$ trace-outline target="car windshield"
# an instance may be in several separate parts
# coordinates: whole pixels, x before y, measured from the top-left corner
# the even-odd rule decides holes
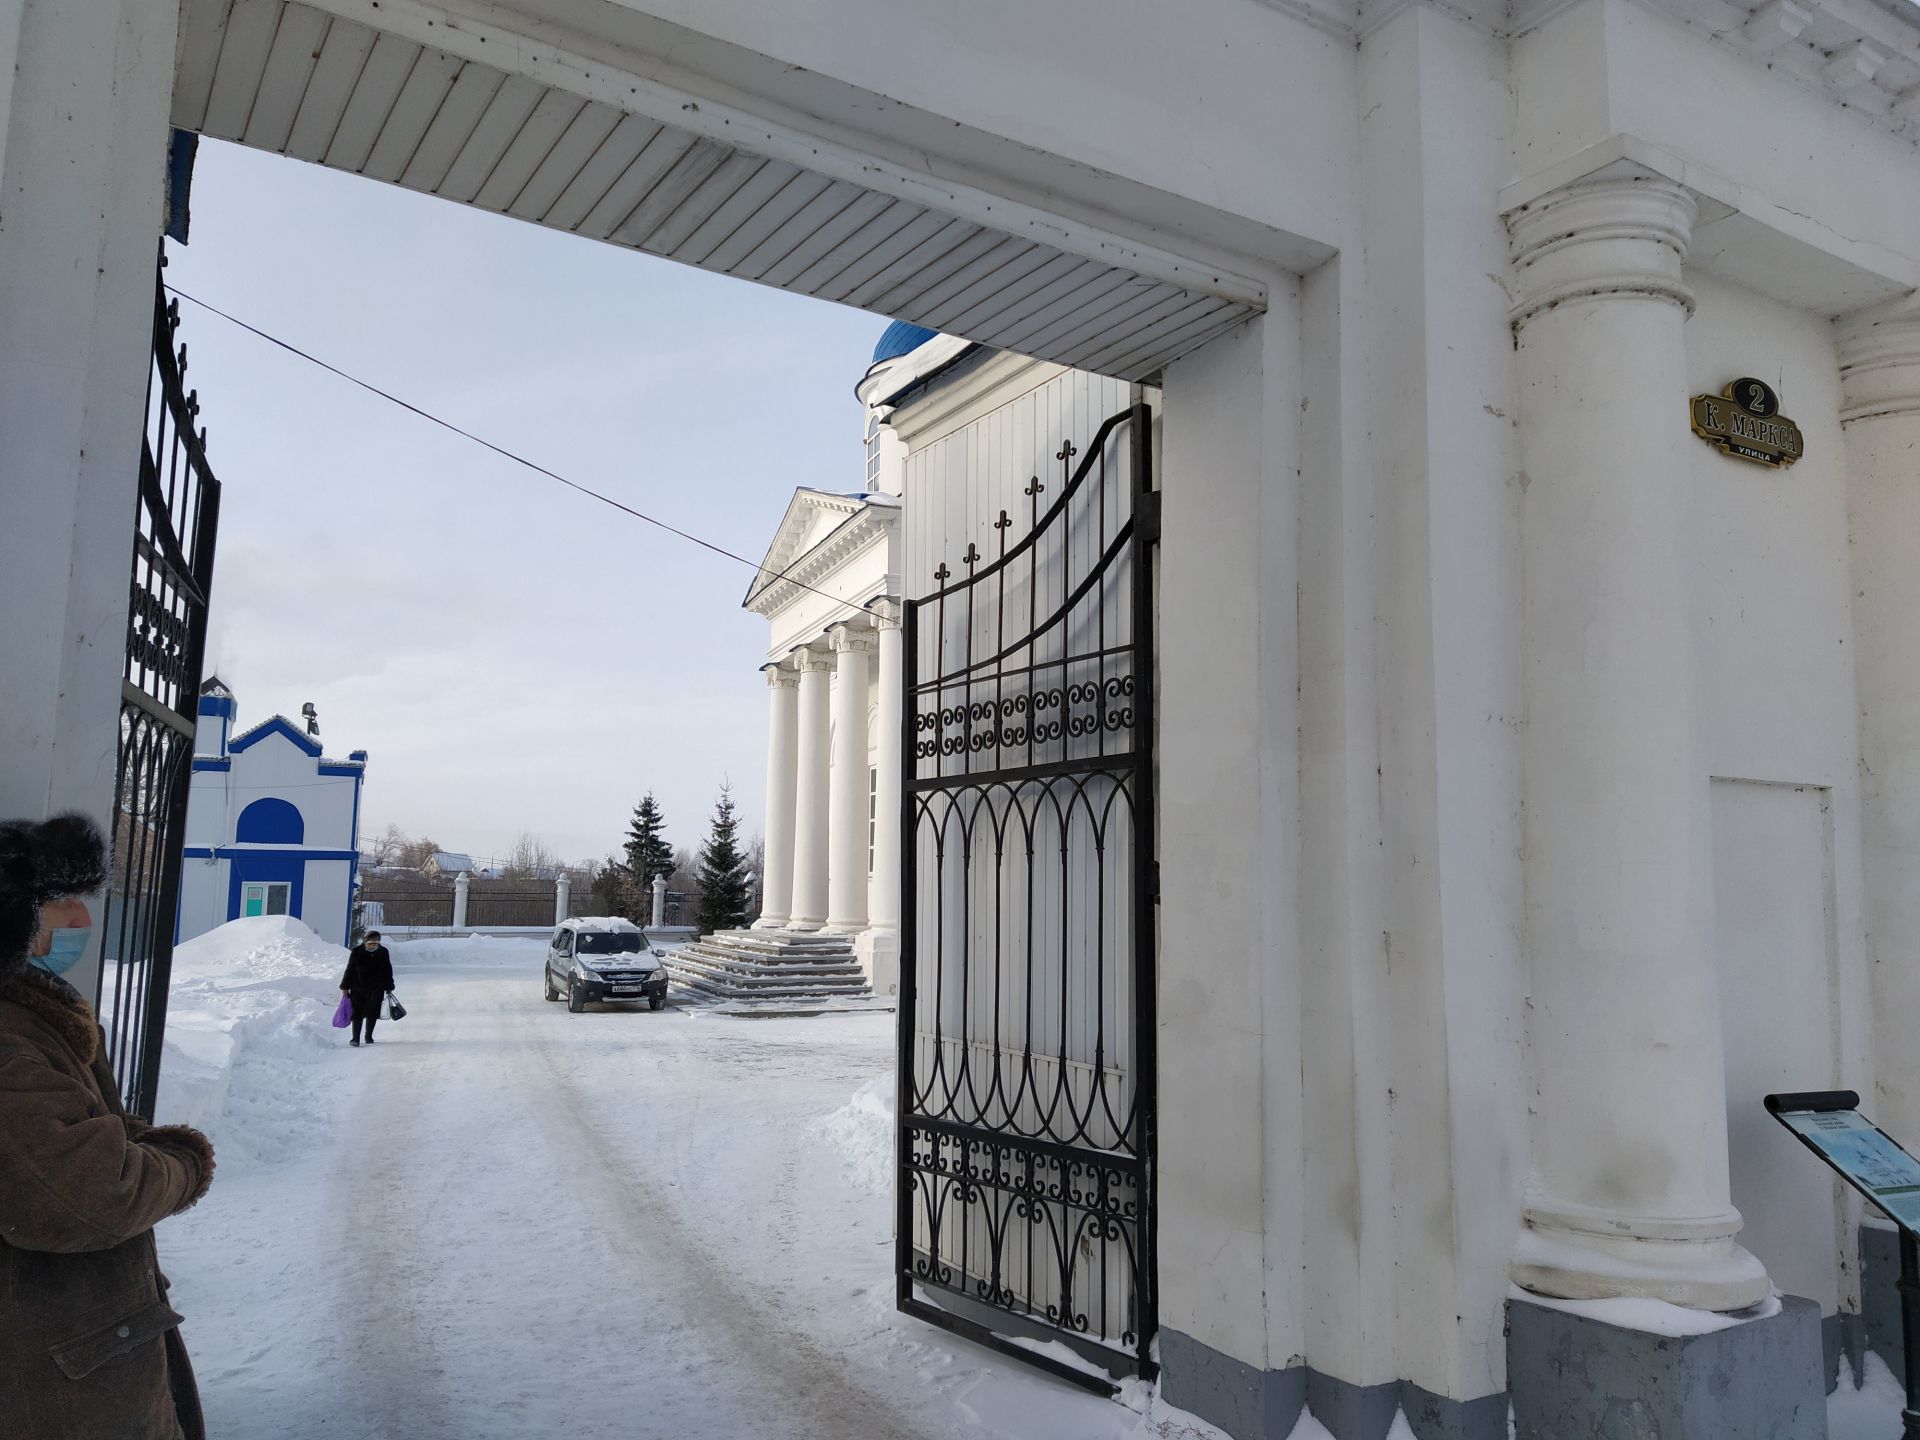
[[[577,940],[577,954],[618,954],[639,953],[643,948],[643,936],[636,932],[580,931]]]

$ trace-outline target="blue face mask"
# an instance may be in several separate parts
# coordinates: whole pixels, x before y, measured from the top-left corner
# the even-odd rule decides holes
[[[32,964],[54,975],[63,975],[77,964],[86,953],[90,932],[87,928],[57,928],[52,931],[52,943],[47,955],[31,957]]]

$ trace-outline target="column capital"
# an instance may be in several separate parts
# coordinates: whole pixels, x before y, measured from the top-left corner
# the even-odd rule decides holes
[[[1676,181],[1636,166],[1620,166],[1576,180],[1515,208],[1505,216],[1516,285],[1510,319],[1516,330],[1541,313],[1573,301],[1617,298],[1666,301],[1691,314],[1695,302],[1681,275],[1698,207],[1689,191]]]
[[[1879,416],[1920,414],[1920,292],[1911,293],[1897,300],[1843,316],[1834,322],[1843,392],[1842,424]]]
[[[798,683],[798,674],[781,662],[763,666],[762,670],[769,688],[789,688],[796,687]]]
[[[817,641],[798,648],[791,653],[795,671],[799,673],[831,672],[836,667],[831,650],[822,642]]]
[[[876,636],[870,628],[858,627],[848,623],[841,623],[833,626],[829,632],[829,642],[834,654],[855,653],[871,653],[876,647]]]
[[[875,630],[889,630],[898,629],[903,622],[904,606],[900,599],[893,597],[882,597],[871,602],[868,608],[873,617]]]

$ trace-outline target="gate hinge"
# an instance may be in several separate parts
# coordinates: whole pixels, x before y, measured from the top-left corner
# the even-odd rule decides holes
[[[1157,543],[1161,537],[1161,520],[1162,514],[1161,491],[1145,491],[1133,496],[1133,517],[1136,536],[1142,543]]]

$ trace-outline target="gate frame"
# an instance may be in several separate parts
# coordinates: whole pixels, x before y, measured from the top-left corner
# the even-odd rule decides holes
[[[1139,1178],[1137,1331],[1133,1370],[1142,1380],[1154,1380],[1159,1368],[1151,1353],[1158,1329],[1157,1196],[1157,986],[1159,874],[1156,794],[1157,758],[1154,697],[1157,678],[1154,561],[1161,533],[1161,494],[1154,483],[1152,439],[1153,410],[1136,384],[1132,404],[1104,421],[1086,448],[1081,475],[1102,451],[1108,432],[1123,419],[1130,422],[1129,446],[1131,515],[1122,529],[1129,531],[1135,721],[1132,764],[1124,771],[1134,779],[1133,930],[1134,1073],[1136,1090]],[[915,619],[924,600],[907,599],[902,607],[903,702],[901,712],[901,964],[898,1001],[894,1164],[896,1309],[1102,1395],[1118,1394],[1116,1382],[1032,1349],[985,1324],[915,1297],[912,1192],[907,1161],[909,1108],[918,992],[917,854],[919,829],[915,724],[918,713],[919,645]]]
[[[186,387],[186,346],[178,342],[179,302],[168,300],[164,283],[164,247],[157,262],[147,406],[131,554],[131,588],[111,817],[108,897],[136,875],[149,882],[150,903],[136,907],[131,894],[122,894],[118,925],[109,932],[102,915],[102,957],[93,998],[97,1012],[106,992],[108,944],[114,944],[113,1022],[107,1026],[108,1056],[128,1111],[150,1120],[158,1093],[222,489],[207,459],[197,394]],[[185,632],[177,638],[142,636],[143,598],[155,608],[165,605],[152,589],[158,574],[186,613],[166,616]],[[159,798],[157,824],[142,816],[137,841],[129,823],[129,785],[154,787]],[[183,643],[167,675],[166,657],[159,653],[167,638]],[[163,690],[170,683],[184,711],[169,703]],[[149,543],[142,525],[143,516],[156,532]],[[157,788],[150,767],[161,766]]]

